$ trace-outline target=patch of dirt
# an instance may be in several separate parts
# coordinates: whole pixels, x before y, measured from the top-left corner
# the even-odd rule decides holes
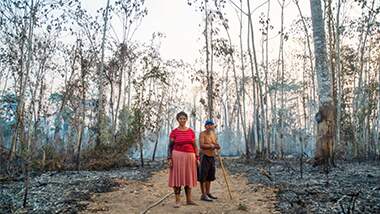
[[[233,200],[230,200],[221,169],[217,169],[217,180],[213,182],[211,187],[212,193],[219,198],[213,202],[208,202],[200,201],[200,195],[199,182],[197,187],[192,190],[193,200],[199,205],[185,205],[185,197],[183,189],[181,193],[182,206],[179,208],[174,208],[174,196],[173,194],[151,209],[146,213],[200,213],[205,214],[218,213],[280,213],[275,210],[277,188],[263,187],[259,188],[254,184],[248,184],[248,180],[245,176],[237,174],[228,176],[232,192]],[[116,191],[105,193],[98,193],[92,196],[91,202],[83,213],[140,213],[153,204],[165,196],[173,191],[167,184],[168,178],[168,169],[156,172],[147,182],[137,181],[125,181],[120,189]]]

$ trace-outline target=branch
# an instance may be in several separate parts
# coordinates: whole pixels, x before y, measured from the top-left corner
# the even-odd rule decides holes
[[[244,11],[241,9],[243,8],[241,8],[237,5],[236,4],[236,3],[231,0],[229,0],[230,3],[234,5],[237,9],[247,16],[249,15]]]
[[[271,173],[267,173],[269,172],[264,169],[260,168],[259,169],[260,174],[261,174],[266,177],[271,181],[273,181],[273,179],[270,174]]]
[[[268,0],[264,2],[258,6],[250,12],[251,14],[255,12],[255,11],[269,2],[269,0]]]
[[[170,192],[172,193],[169,193],[162,198],[158,201],[150,206],[140,213],[140,214],[144,214],[152,208],[156,206],[166,199],[167,198],[173,194],[174,194],[174,192]]]

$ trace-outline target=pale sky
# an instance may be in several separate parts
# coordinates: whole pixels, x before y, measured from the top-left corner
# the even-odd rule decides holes
[[[194,62],[195,58],[199,57],[199,51],[204,44],[204,38],[202,34],[204,26],[203,17],[205,13],[195,10],[195,6],[189,6],[186,0],[145,0],[145,4],[148,10],[148,15],[143,20],[141,25],[136,32],[134,39],[143,42],[148,42],[153,32],[161,32],[167,36],[162,40],[161,49],[161,54],[166,59],[182,59],[186,62],[190,63]],[[270,17],[275,27],[272,31],[272,38],[270,45],[273,56],[277,56],[279,36],[276,37],[280,24],[280,10],[279,3],[283,0],[271,0],[271,13]],[[227,16],[230,22],[230,33],[237,46],[238,43],[238,33],[239,33],[237,16],[233,7],[229,0],[227,0]],[[286,4],[284,22],[285,26],[289,26],[299,15],[299,14],[292,0],[285,0]],[[90,0],[81,0],[84,7],[90,12],[105,6],[107,2],[106,0],[100,0],[96,1]],[[258,18],[262,12],[266,14],[267,4],[254,11],[254,27],[256,31],[257,44],[259,41]],[[303,11],[303,16],[309,16],[310,12],[309,4],[309,0],[300,0],[300,4]],[[258,0],[256,1],[251,1],[251,9],[253,10],[258,6],[266,2],[266,0]],[[246,23],[244,23],[242,28],[246,28]],[[239,0],[232,0],[238,4]],[[111,0],[111,4],[115,1]],[[245,37],[247,33],[243,33]]]

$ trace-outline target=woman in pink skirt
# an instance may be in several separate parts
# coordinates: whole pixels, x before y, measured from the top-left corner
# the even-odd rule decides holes
[[[181,188],[183,185],[185,190],[186,196],[186,203],[189,205],[196,205],[196,203],[192,201],[191,192],[191,188],[195,187],[197,183],[197,174],[198,155],[198,150],[195,141],[195,135],[194,131],[190,128],[185,126],[188,118],[187,114],[184,112],[179,112],[176,117],[179,124],[178,127],[171,131],[169,138],[168,155],[168,161],[170,169],[169,172],[169,187],[172,187],[174,189],[175,197],[175,206],[176,208],[180,207],[180,196]]]

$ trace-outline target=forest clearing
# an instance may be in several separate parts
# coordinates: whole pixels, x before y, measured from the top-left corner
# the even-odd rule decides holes
[[[380,213],[380,0],[91,0],[0,0],[0,213],[335,213],[339,214]]]

